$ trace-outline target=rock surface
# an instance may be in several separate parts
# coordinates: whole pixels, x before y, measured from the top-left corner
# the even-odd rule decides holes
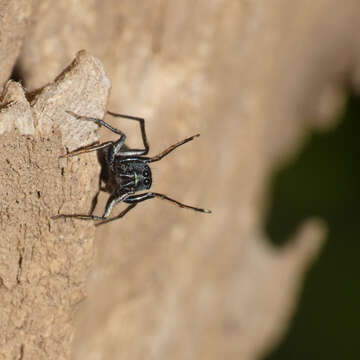
[[[59,159],[59,155],[64,154],[66,150],[85,145],[96,138],[94,125],[86,123],[81,126],[64,110],[71,109],[80,113],[92,112],[103,115],[110,84],[98,60],[82,51],[74,61],[55,82],[32,94],[26,94],[19,83],[11,81],[7,83],[1,99],[0,110],[0,302],[0,359],[69,359],[73,333],[73,314],[78,305],[84,298],[86,290],[85,285],[93,258],[94,228],[92,224],[49,219],[59,212],[87,212],[98,183],[99,168],[95,154],[87,154],[80,158]],[[88,106],[90,97],[98,99]]]

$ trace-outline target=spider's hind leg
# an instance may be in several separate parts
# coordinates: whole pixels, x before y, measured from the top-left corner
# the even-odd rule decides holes
[[[78,115],[75,113],[71,111],[66,111],[66,112],[74,117],[79,120],[81,120],[93,122],[100,126],[104,126],[105,127],[116,134],[120,135],[120,136],[124,135],[121,131],[113,127],[109,124],[104,121],[104,120],[96,118]]]
[[[131,151],[135,151],[137,156],[147,155],[149,151],[149,144],[148,144],[146,132],[145,127],[145,119],[143,118],[128,115],[120,114],[109,111],[107,111],[108,114],[115,117],[118,117],[130,120],[138,121],[140,126],[141,134],[144,147],[144,149],[136,149]]]
[[[110,141],[106,142],[100,144],[99,141],[96,141],[96,142],[92,144],[75,150],[71,152],[60,156],[59,158],[63,158],[76,156],[82,154],[87,153],[101,149],[112,145],[114,143]]]
[[[108,147],[112,147],[113,149],[111,153],[112,157],[110,163],[112,163],[113,157],[119,152],[125,141],[126,137],[124,133],[117,129],[113,127],[101,119],[83,116],[78,115],[70,111],[65,111],[74,117],[79,120],[81,120],[93,122],[100,126],[103,126],[107,128],[111,131],[121,136],[116,142],[110,141],[105,142],[100,144],[99,143],[90,145],[74,151],[65,155],[60,156],[59,158],[76,156],[81,154],[94,151]]]

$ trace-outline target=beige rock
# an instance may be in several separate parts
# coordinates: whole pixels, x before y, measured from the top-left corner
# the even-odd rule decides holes
[[[96,139],[94,125],[86,123],[80,128],[71,116],[65,113],[65,109],[73,109],[81,113],[92,111],[99,116],[103,115],[110,84],[98,60],[84,52],[80,52],[75,60],[56,81],[33,94],[26,94],[17,82],[8,82],[3,93],[0,114],[0,285],[0,358],[7,359],[62,359],[69,358],[73,331],[72,317],[77,305],[85,296],[85,284],[93,257],[94,227],[88,222],[52,221],[49,217],[60,212],[88,211],[98,183],[99,168],[95,154],[87,154],[80,158],[58,159],[68,149],[85,145],[91,139]],[[71,139],[70,132],[73,127],[74,133]],[[92,97],[97,99],[93,102],[89,101]]]

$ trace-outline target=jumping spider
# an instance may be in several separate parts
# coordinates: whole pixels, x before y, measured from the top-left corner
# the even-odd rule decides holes
[[[145,122],[143,118],[114,113],[109,111],[107,113],[113,116],[138,121],[140,126],[144,149],[129,149],[125,144],[126,137],[124,133],[100,119],[78,115],[70,111],[66,111],[76,119],[94,122],[99,126],[103,126],[121,137],[116,141],[110,141],[100,144],[90,145],[62,156],[61,157],[70,157],[97,150],[103,149],[100,155],[103,165],[100,180],[105,183],[105,187],[101,187],[94,200],[92,208],[89,215],[73,214],[60,214],[52,217],[52,219],[65,218],[75,218],[85,220],[89,220],[102,221],[97,226],[120,218],[124,216],[140,202],[154,198],[158,198],[167,200],[181,207],[204,213],[211,213],[210,210],[195,207],[183,204],[162,194],[150,191],[138,194],[135,194],[142,190],[149,190],[152,183],[152,179],[151,170],[148,164],[160,160],[178,147],[192,140],[201,134],[197,134],[170,146],[156,156],[150,157],[146,157],[149,151],[149,146],[146,135],[145,128]],[[92,214],[97,202],[97,196],[101,190],[110,193],[103,216],[96,216]],[[115,217],[109,218],[115,203],[123,202],[130,205]]]

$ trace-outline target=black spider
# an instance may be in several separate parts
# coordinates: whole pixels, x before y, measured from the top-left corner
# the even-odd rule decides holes
[[[211,213],[211,211],[206,209],[198,208],[183,204],[162,194],[150,191],[138,194],[134,194],[142,190],[149,190],[152,183],[152,179],[151,170],[148,164],[160,160],[178,147],[192,140],[201,134],[197,134],[170,146],[159,154],[153,157],[149,157],[143,156],[149,153],[149,146],[146,135],[144,119],[136,117],[108,112],[111,116],[139,121],[144,149],[129,149],[125,144],[126,136],[119,130],[111,126],[101,119],[81,116],[69,111],[66,112],[80,120],[92,121],[99,125],[107,128],[121,137],[115,142],[110,141],[85,147],[62,156],[60,157],[68,157],[75,156],[80,154],[103,149],[100,155],[103,165],[100,181],[105,182],[105,187],[101,187],[93,202],[92,209],[90,215],[72,214],[60,214],[52,217],[52,219],[65,218],[72,218],[101,221],[99,225],[121,218],[126,214],[140,202],[154,198],[158,198],[167,200],[183,208],[186,208],[205,213]],[[108,192],[111,194],[107,202],[103,216],[95,216],[91,214],[95,208],[100,190]],[[130,205],[118,215],[112,218],[108,218],[115,204],[120,202],[124,202]]]

